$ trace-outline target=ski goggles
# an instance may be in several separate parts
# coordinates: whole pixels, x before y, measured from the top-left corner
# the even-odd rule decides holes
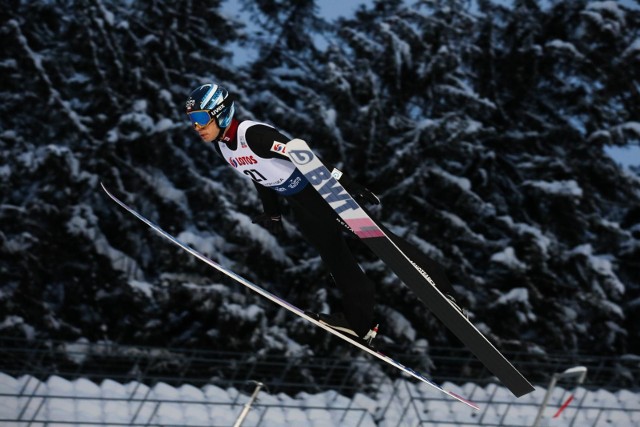
[[[195,111],[187,113],[191,122],[194,127],[204,127],[210,124],[214,120],[214,116],[210,115],[210,111],[202,110],[198,110],[200,111]]]

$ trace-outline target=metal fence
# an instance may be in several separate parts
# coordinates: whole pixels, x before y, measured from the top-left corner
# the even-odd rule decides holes
[[[0,425],[43,425],[42,414],[53,398],[61,402],[71,396],[45,394],[34,385],[53,376],[70,380],[81,378],[98,383],[106,379],[124,383],[133,381],[138,389],[129,390],[127,395],[106,397],[114,403],[127,401],[131,412],[108,425],[151,425],[168,405],[181,405],[196,414],[202,412],[195,407],[206,407],[208,412],[224,407],[227,414],[239,414],[247,400],[251,381],[260,381],[268,387],[269,395],[325,392],[332,389],[336,399],[327,405],[288,406],[282,401],[269,400],[265,395],[256,404],[249,425],[269,427],[271,420],[293,412],[292,407],[304,411],[307,423],[312,412],[318,425],[332,425],[364,427],[374,425],[387,427],[440,425],[533,426],[552,375],[579,364],[589,372],[585,380],[576,391],[574,383],[563,384],[551,398],[552,404],[542,419],[541,426],[548,425],[558,402],[564,402],[568,393],[573,393],[573,402],[561,415],[562,425],[588,426],[611,425],[640,425],[640,402],[638,398],[640,371],[640,358],[634,356],[610,357],[549,355],[539,356],[514,352],[506,355],[536,383],[538,390],[530,396],[516,400],[497,384],[492,376],[463,348],[435,348],[430,350],[428,365],[435,367],[430,374],[436,382],[455,388],[481,406],[480,412],[453,407],[448,399],[423,390],[420,383],[413,382],[374,360],[369,360],[354,350],[339,358],[325,358],[307,355],[293,356],[194,349],[161,348],[100,343],[51,341],[34,341],[0,336],[0,372],[17,377],[25,374],[31,378],[17,394],[0,393],[0,400],[19,399],[17,417],[0,420]],[[189,384],[192,388],[219,387],[223,389],[234,388],[240,391],[232,401],[218,402],[198,396],[159,396],[151,389],[161,384],[179,387]],[[104,425],[104,421],[62,419],[56,424]],[[409,366],[426,362],[421,355],[400,355]],[[615,393],[622,389],[630,390],[623,400],[619,395],[598,401],[598,396]],[[355,401],[367,396],[370,401],[367,410]],[[79,398],[88,404],[97,400],[96,395]],[[197,417],[191,416],[191,423],[197,422]],[[203,417],[201,424],[210,426]]]
[[[370,414],[363,408],[354,407],[351,402],[339,401],[328,405],[290,404],[266,399],[264,394],[262,401],[254,402],[245,393],[238,393],[233,399],[225,401],[190,388],[188,395],[175,392],[176,390],[159,383],[154,387],[146,387],[139,383],[129,383],[123,393],[88,393],[81,395],[60,388],[56,393],[47,392],[45,383],[30,377],[24,383],[24,388],[15,393],[0,392],[0,425],[5,427],[58,426],[130,426],[135,427],[164,426],[214,427],[219,426],[266,426],[276,423],[281,426],[285,418],[289,425],[309,425],[309,421],[319,420],[326,425],[337,425],[353,427],[365,427],[374,425]],[[48,382],[61,382],[60,377],[54,377]]]
[[[398,371],[367,358],[356,349],[344,352],[341,357],[323,357],[308,354],[296,355],[223,351],[199,349],[120,345],[112,342],[69,342],[49,340],[27,340],[23,338],[0,337],[0,371],[18,375],[26,373],[39,377],[54,374],[66,377],[83,377],[99,380],[105,378],[145,381],[165,381],[170,383],[215,384],[226,387],[242,385],[255,379],[269,385],[273,392],[295,393],[299,391],[312,392],[333,389],[346,396],[362,390],[361,385],[354,387],[353,376],[380,370],[387,375],[370,375],[378,381],[400,376]],[[508,359],[535,384],[547,384],[553,374],[577,365],[586,367],[590,371],[583,385],[590,388],[633,389],[640,388],[640,356],[631,355],[614,357],[556,354],[533,355],[529,353],[506,352]],[[483,385],[495,382],[495,378],[465,348],[430,348],[428,356],[413,354],[392,354],[401,362],[427,374],[438,383],[448,381],[459,384],[469,382]],[[365,392],[373,392],[379,388],[379,384],[373,381]]]

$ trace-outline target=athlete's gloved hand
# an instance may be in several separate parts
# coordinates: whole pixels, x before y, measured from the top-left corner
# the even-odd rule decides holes
[[[360,203],[364,201],[371,204],[380,205],[380,199],[371,191],[362,185],[355,182],[350,182],[347,190],[356,201]]]
[[[263,227],[273,234],[277,235],[282,234],[284,230],[282,224],[281,215],[277,214],[276,215],[272,214],[264,213],[252,219],[252,223],[261,225]]]

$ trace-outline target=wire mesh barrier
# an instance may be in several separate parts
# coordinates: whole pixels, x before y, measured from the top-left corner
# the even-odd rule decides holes
[[[65,342],[57,341],[34,342],[0,337],[0,371],[12,375],[29,374],[39,378],[45,378],[52,374],[67,378],[75,378],[81,376],[94,381],[99,381],[106,378],[123,381],[134,380],[145,382],[165,382],[171,384],[189,383],[197,386],[209,384],[215,384],[222,387],[241,387],[249,381],[258,380],[268,385],[271,392],[296,393],[301,391],[312,392],[334,389],[348,395],[361,390],[350,381],[355,376],[360,376],[371,367],[371,362],[358,355],[345,354],[344,358],[325,358],[308,355],[257,354],[253,353],[194,349],[165,348],[117,345],[112,343]],[[374,382],[369,385],[372,390],[378,385]],[[378,374],[381,381],[385,377]]]
[[[62,425],[150,426],[148,425],[208,427],[213,425],[232,426],[243,409],[242,399],[232,403],[224,402],[190,400],[185,398],[173,399],[165,397],[161,398],[117,398],[109,397],[93,398],[35,394],[26,406],[18,407],[23,411],[15,417],[3,416],[2,425],[41,425],[45,423]],[[365,409],[305,405],[289,405],[279,402],[271,403],[255,403],[244,425],[268,425],[278,421],[280,426],[302,421],[301,426],[310,419],[324,420],[337,425],[344,423],[354,426],[364,426],[363,422],[368,415]]]
[[[110,380],[105,380],[98,384],[82,378],[70,381],[57,376],[51,376],[44,382],[30,376],[15,378],[0,374],[0,425],[6,426],[79,425],[138,426],[186,426],[199,427],[240,425],[240,420],[244,426],[335,425],[359,427],[374,426],[372,415],[367,409],[358,406],[357,401],[329,392],[316,395],[305,395],[295,398],[258,393],[258,400],[251,407],[247,406],[250,396],[235,389],[226,390],[210,385],[199,388],[186,384],[176,388],[162,382],[149,386],[135,381],[123,384]]]
[[[402,355],[409,366],[424,365],[436,381],[479,404],[481,411],[464,408],[426,386],[408,379],[354,351],[339,358],[323,358],[307,355],[292,356],[117,345],[113,343],[34,341],[2,337],[0,341],[0,426],[81,425],[154,425],[231,426],[244,409],[248,414],[242,426],[285,426],[294,425],[327,426],[454,426],[465,425],[510,426],[556,425],[571,426],[640,425],[640,359],[634,356],[611,358],[548,355],[543,361],[520,353],[508,355],[518,367],[539,372],[535,393],[516,399],[462,349],[431,349],[428,360],[422,355]],[[572,375],[557,375],[577,363],[589,375],[581,376],[582,385],[566,380]],[[254,384],[253,380],[264,383],[251,410],[246,410]],[[552,376],[559,387],[546,386]]]

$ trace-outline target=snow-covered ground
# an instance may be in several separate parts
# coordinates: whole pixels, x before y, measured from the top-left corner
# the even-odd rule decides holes
[[[134,381],[123,384],[107,379],[97,384],[83,377],[70,381],[58,376],[51,376],[43,381],[27,375],[15,378],[0,372],[0,425],[4,427],[21,426],[105,425],[222,426],[233,426],[252,392],[251,386],[241,392],[234,388],[223,389],[211,384],[200,388],[186,384],[176,387],[160,382],[150,387]],[[339,427],[402,426],[465,426],[482,425],[505,426],[532,426],[546,391],[542,386],[529,395],[516,400],[505,388],[490,384],[484,387],[469,383],[460,387],[450,384],[446,386],[480,403],[481,411],[475,411],[451,400],[444,399],[425,386],[404,380],[382,386],[375,398],[358,393],[350,398],[331,391],[314,394],[300,393],[293,397],[261,391],[256,402],[242,425],[270,427],[285,426]],[[577,388],[575,398],[559,418],[552,418],[570,394],[563,388],[555,388],[539,426],[605,426],[628,427],[640,425],[640,393],[623,390],[615,392]]]

